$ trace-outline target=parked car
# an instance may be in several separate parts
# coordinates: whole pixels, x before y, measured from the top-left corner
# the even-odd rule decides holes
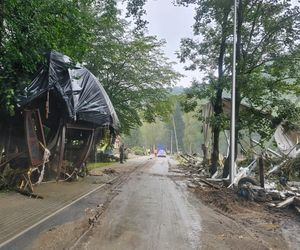
[[[167,155],[165,150],[161,149],[159,151],[158,149],[157,157],[166,157]]]

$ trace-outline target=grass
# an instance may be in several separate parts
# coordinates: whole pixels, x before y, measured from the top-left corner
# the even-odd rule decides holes
[[[93,163],[88,163],[87,165],[87,169],[90,170],[97,168],[99,168],[106,167],[115,163],[116,162],[97,162]]]

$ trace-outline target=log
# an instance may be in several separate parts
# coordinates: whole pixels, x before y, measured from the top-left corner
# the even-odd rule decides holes
[[[284,201],[277,204],[277,208],[282,208],[287,206],[293,203],[295,198],[296,197],[290,197],[288,198]]]
[[[30,198],[43,199],[43,196],[41,196],[37,194],[35,194],[26,190],[23,190],[18,188],[14,190],[16,190],[16,191],[23,195],[30,197]]]

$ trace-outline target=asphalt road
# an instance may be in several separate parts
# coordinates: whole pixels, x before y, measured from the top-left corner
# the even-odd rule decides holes
[[[189,201],[186,194],[180,186],[176,185],[168,176],[168,158],[158,158],[152,160],[152,165],[141,168],[134,172],[129,180],[123,186],[119,195],[114,198],[104,213],[99,224],[87,240],[77,248],[84,249],[103,249],[107,250],[126,249],[199,249],[201,245],[200,241],[201,229],[201,218],[199,213]]]

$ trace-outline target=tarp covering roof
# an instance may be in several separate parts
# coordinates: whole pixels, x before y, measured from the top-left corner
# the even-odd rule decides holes
[[[49,91],[54,91],[64,104],[67,111],[66,118],[74,121],[78,121],[80,120],[102,126],[110,126],[116,130],[119,130],[119,120],[112,104],[106,92],[98,80],[89,70],[82,66],[73,62],[69,57],[55,51],[50,51],[47,56],[47,64],[41,69],[36,77],[26,89],[24,96],[20,96],[19,103],[21,107],[25,106],[37,98],[45,94]]]

